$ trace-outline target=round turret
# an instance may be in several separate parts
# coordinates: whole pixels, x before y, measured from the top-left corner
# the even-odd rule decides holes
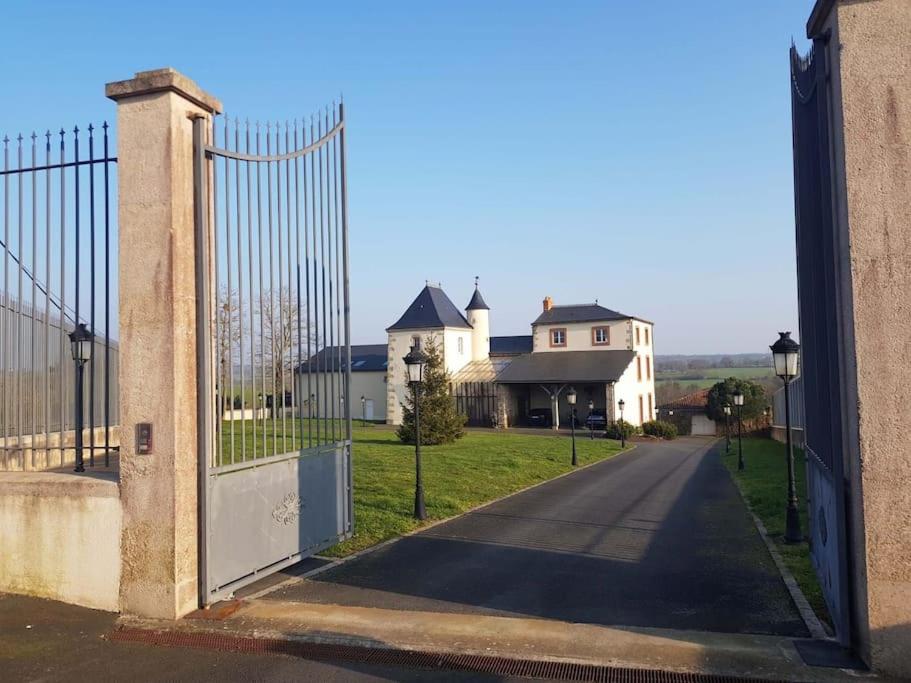
[[[475,278],[475,291],[466,309],[468,322],[472,327],[472,361],[483,360],[489,358],[490,350],[489,307],[482,297],[478,287],[478,278]]]

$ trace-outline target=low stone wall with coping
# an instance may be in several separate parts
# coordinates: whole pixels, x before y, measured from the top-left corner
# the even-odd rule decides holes
[[[75,464],[75,445],[76,429],[63,432],[52,432],[46,436],[42,433],[35,435],[22,435],[21,442],[18,437],[12,436],[5,438],[0,437],[0,472],[43,471]],[[90,428],[83,429],[84,457],[88,463],[89,455],[89,445],[92,441],[92,431],[94,431],[95,455],[96,463],[104,460],[105,427]],[[120,446],[120,426],[114,425],[109,427],[108,442],[112,449]],[[61,438],[64,446],[61,450]]]
[[[106,474],[88,473],[84,476],[67,473],[45,472],[7,472],[0,475],[0,591],[36,596],[107,611],[119,611],[121,532],[122,517],[119,485],[115,473]]]

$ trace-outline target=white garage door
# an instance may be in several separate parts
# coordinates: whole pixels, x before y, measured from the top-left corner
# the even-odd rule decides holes
[[[700,435],[713,436],[716,434],[715,423],[705,415],[701,414],[695,414],[692,416],[691,429],[691,435]]]

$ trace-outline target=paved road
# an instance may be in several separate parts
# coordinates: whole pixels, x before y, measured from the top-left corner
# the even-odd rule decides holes
[[[726,632],[803,636],[808,635],[775,567],[717,452],[709,451],[709,440],[683,437],[673,442],[640,445],[633,451],[409,537],[267,596],[272,599],[412,610],[531,616],[605,625],[648,626]]]
[[[359,681],[444,681],[448,683],[505,680],[472,673],[405,669],[345,662],[316,662],[289,656],[223,652],[110,641],[105,637],[112,631],[116,615],[34,598],[0,594],[0,680],[10,683],[24,681],[208,681],[317,681],[324,683]]]

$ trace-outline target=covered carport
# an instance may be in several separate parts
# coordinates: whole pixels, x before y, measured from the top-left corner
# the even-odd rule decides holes
[[[528,411],[538,408],[550,408],[553,429],[559,429],[560,424],[569,424],[571,410],[565,399],[565,393],[571,387],[577,391],[577,419],[584,421],[587,416],[589,401],[596,410],[604,410],[609,421],[615,420],[615,408],[614,387],[635,357],[635,352],[628,350],[604,350],[600,351],[571,351],[530,353],[516,357],[495,377],[501,403],[500,420],[502,426],[521,424]]]

